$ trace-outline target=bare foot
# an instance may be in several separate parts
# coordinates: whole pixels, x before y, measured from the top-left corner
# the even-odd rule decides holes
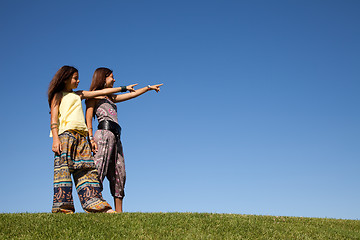
[[[118,213],[112,209],[107,209],[109,210],[105,210],[104,213]]]

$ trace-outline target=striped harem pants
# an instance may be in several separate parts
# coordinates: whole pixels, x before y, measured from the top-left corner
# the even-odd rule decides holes
[[[55,154],[54,163],[54,191],[52,213],[58,212],[71,213],[75,211],[72,194],[72,182],[71,175],[72,175],[79,198],[84,211],[89,212],[102,212],[112,208],[103,198],[102,198],[98,175],[91,153],[90,147],[86,137],[75,131],[69,130],[59,135],[62,150],[60,155]]]

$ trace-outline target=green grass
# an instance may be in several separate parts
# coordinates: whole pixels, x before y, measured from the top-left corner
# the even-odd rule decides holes
[[[282,217],[226,214],[194,213],[133,213],[111,214],[92,214],[80,213],[71,215],[44,213],[20,213],[16,214],[0,214],[0,239],[360,239],[360,220],[350,220],[315,218]]]

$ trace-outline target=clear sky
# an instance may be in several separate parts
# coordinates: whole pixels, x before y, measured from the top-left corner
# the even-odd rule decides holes
[[[103,66],[113,69],[117,86],[138,83],[140,88],[149,84],[164,83],[160,93],[149,92],[135,99],[117,105],[126,162],[127,178],[124,210],[130,212],[203,212],[360,219],[360,114],[359,110],[360,98],[360,2],[356,0],[322,1],[275,0],[235,1],[167,1],[13,1],[0,1],[0,22],[1,118],[1,185],[0,212],[50,212],[52,204],[53,154],[51,150],[52,140],[49,136],[50,118],[47,100],[47,88],[56,71],[65,64],[78,67],[80,79],[79,89],[88,90],[94,70]],[[105,199],[114,204],[106,184],[103,194]],[[82,211],[75,193],[75,206],[77,211]]]

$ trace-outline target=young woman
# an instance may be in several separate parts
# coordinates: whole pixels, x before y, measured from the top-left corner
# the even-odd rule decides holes
[[[55,154],[54,165],[54,191],[52,212],[56,212],[71,213],[75,212],[72,194],[72,185],[71,174],[72,174],[82,207],[87,212],[114,212],[111,207],[102,197],[96,168],[91,153],[91,149],[86,138],[88,130],[85,123],[81,102],[82,99],[87,99],[110,94],[121,91],[123,87],[105,89],[98,91],[73,91],[79,85],[79,74],[76,68],[69,66],[63,66],[57,72],[50,83],[48,90],[48,100],[51,111],[51,130],[50,135],[53,139],[52,149]],[[132,89],[131,85],[127,88]]]
[[[90,142],[94,153],[94,160],[99,173],[100,182],[102,182],[106,176],[109,181],[111,194],[114,198],[115,208],[115,212],[122,212],[122,200],[125,195],[124,190],[126,176],[123,150],[122,145],[120,140],[121,128],[118,123],[117,110],[116,103],[128,100],[139,96],[150,90],[160,91],[160,86],[164,84],[159,84],[150,86],[135,90],[130,93],[116,95],[112,94],[96,99],[90,99],[86,101],[86,120],[89,133]],[[90,89],[91,91],[108,89],[112,89],[115,81],[112,70],[105,68],[97,68],[94,73]],[[93,137],[92,119],[95,113],[99,123],[98,128]]]

